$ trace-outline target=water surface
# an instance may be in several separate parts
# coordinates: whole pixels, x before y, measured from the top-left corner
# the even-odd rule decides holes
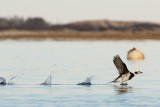
[[[6,40],[4,41],[0,41],[0,69],[1,77],[4,77],[8,81],[11,77],[16,76],[16,77],[13,81],[15,85],[0,86],[0,102],[2,107],[23,107],[29,106],[34,107],[46,107],[63,106],[75,107],[79,106],[86,107],[100,106],[115,107],[115,106],[122,107],[126,106],[135,107],[147,107],[145,106],[159,107],[160,103],[160,77],[160,68],[159,64],[160,56],[159,58],[160,50],[160,41],[54,41],[50,40],[40,41],[22,41]],[[137,76],[128,82],[129,86],[121,86],[118,84],[104,84],[111,81],[118,76],[117,71],[113,63],[113,55],[119,54],[128,67],[129,71],[139,70],[143,71],[143,74]],[[145,54],[145,61],[127,61],[126,57],[127,55],[127,51],[134,47],[140,50]],[[85,80],[88,75],[93,75],[93,79],[92,81],[93,85],[89,86],[80,86],[76,84]],[[49,86],[39,85],[47,79],[51,72],[54,72],[52,78],[52,85]]]

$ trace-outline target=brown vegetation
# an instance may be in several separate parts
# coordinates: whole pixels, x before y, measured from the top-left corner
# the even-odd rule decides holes
[[[0,39],[49,39],[64,39],[75,40],[80,39],[97,40],[130,40],[134,40],[139,39],[137,40],[150,39],[160,40],[160,33],[159,31],[153,32],[149,31],[141,32],[131,33],[133,32],[117,32],[113,31],[99,32],[79,32],[65,31],[61,32],[49,31],[26,31],[12,30],[6,31],[0,31]]]
[[[35,39],[43,39],[47,38],[56,39],[114,39],[118,40],[127,39],[131,40],[136,39],[160,39],[160,24],[155,23],[141,22],[128,22],[114,21],[104,20],[88,21],[76,22],[67,24],[57,25],[50,24],[43,19],[41,18],[29,18],[25,20],[22,18],[16,17],[14,17],[9,19],[5,18],[0,18],[0,39],[9,39],[7,38],[15,39],[19,39],[23,38],[24,39],[28,38]]]

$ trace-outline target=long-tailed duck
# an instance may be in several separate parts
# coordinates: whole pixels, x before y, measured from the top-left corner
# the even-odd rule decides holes
[[[141,74],[142,72],[138,70],[133,73],[129,71],[125,63],[124,64],[120,57],[121,56],[118,55],[114,56],[113,61],[119,73],[119,76],[114,80],[108,83],[113,83],[111,82],[116,83],[121,83],[121,85],[125,85],[124,82],[125,82],[132,79],[136,74]],[[126,84],[127,86],[127,83]]]

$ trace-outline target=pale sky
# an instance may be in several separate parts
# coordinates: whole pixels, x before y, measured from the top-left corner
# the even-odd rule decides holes
[[[160,0],[0,0],[0,17],[9,17],[18,16],[26,18],[29,17],[41,17],[48,21],[52,23],[66,23],[75,21],[90,20],[96,20],[103,19],[129,21],[142,21],[159,22],[160,24]]]

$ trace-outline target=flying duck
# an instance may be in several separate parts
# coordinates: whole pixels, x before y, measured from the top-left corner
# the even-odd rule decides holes
[[[113,61],[114,65],[115,65],[119,73],[119,76],[114,80],[108,83],[113,83],[111,82],[116,83],[121,83],[121,85],[128,85],[126,84],[128,83],[124,84],[124,82],[125,82],[132,79],[135,75],[139,74],[143,73],[142,72],[138,70],[133,73],[129,71],[126,65],[121,59],[119,55],[115,55],[117,56],[114,56]]]

